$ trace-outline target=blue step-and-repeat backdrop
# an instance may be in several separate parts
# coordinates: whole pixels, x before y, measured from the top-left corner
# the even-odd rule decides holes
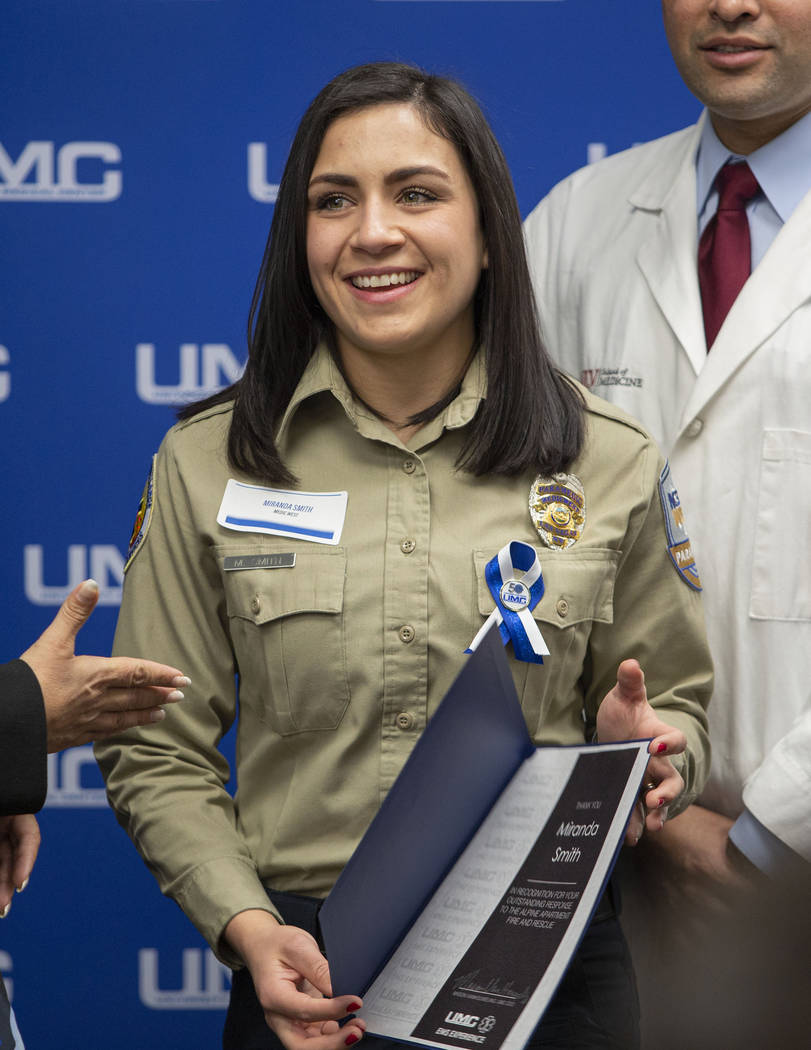
[[[101,584],[101,605],[79,638],[82,651],[108,654],[121,592],[124,555],[149,462],[178,405],[234,380],[244,362],[246,317],[286,152],[306,103],[331,76],[349,65],[377,59],[407,60],[460,78],[483,103],[511,165],[523,215],[560,178],[588,161],[693,122],[698,110],[672,66],[660,22],[659,3],[639,0],[3,0],[0,21],[0,407],[3,512],[0,516],[0,579],[3,610],[0,659],[14,658],[42,630],[69,589],[88,574]],[[109,810],[89,747],[51,757],[49,801],[40,818],[44,844],[30,884],[0,926],[0,961],[29,1050],[142,1050],[207,1050],[219,1046],[229,978],[175,905],[163,897]]]

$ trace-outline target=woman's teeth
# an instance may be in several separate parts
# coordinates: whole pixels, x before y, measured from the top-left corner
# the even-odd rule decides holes
[[[364,275],[352,277],[351,282],[356,288],[381,288],[412,283],[419,276],[417,272],[413,271],[401,271],[388,274],[374,275],[368,276]]]

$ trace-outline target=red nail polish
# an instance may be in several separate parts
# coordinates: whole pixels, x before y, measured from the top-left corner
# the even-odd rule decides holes
[[[345,1039],[345,1046],[351,1046],[359,1040],[359,1038],[356,1034],[352,1033]]]
[[[347,1013],[354,1013],[361,1008],[361,1003],[354,1002],[347,1007]]]
[[[663,751],[667,750],[667,745],[665,742],[661,742],[658,746],[657,751],[658,753],[662,753]]]
[[[666,800],[663,798],[659,798],[658,803],[658,807],[662,807],[665,803]]]

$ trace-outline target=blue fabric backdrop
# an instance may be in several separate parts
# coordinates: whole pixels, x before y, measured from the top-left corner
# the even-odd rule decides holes
[[[246,317],[286,151],[304,106],[329,77],[351,64],[383,58],[409,61],[459,77],[481,101],[508,156],[523,214],[560,178],[593,158],[691,123],[699,110],[671,65],[656,3],[624,0],[7,0],[2,4],[0,82],[0,411],[3,511],[0,521],[0,583],[4,609],[0,659],[14,658],[41,631],[70,587],[91,573],[102,586],[101,606],[79,638],[83,651],[108,654],[120,595],[124,554],[151,455],[173,420],[174,403],[234,379],[244,359]],[[107,807],[89,748],[80,748],[52,760],[50,801],[41,816],[44,845],[29,887],[0,926],[0,960],[29,1050],[170,1048],[192,1050],[218,1047],[228,979],[176,906],[163,898]]]

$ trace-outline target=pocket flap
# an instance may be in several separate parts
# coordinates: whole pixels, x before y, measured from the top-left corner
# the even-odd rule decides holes
[[[562,627],[586,621],[595,621],[609,623],[613,622],[613,588],[620,551],[595,548],[554,552],[535,548],[540,560],[545,589],[544,594],[533,611],[533,619]],[[494,603],[485,579],[485,565],[497,554],[497,550],[473,550],[477,580],[479,612],[486,617],[492,611]]]
[[[345,548],[316,546],[304,550],[296,546],[294,566],[281,568],[254,568],[229,571],[224,569],[225,558],[237,555],[279,554],[279,547],[270,548],[252,547],[248,552],[244,547],[238,548],[230,546],[218,546],[216,553],[224,581],[228,615],[249,620],[259,625],[285,616],[307,612],[339,613],[342,609],[346,566]]]

